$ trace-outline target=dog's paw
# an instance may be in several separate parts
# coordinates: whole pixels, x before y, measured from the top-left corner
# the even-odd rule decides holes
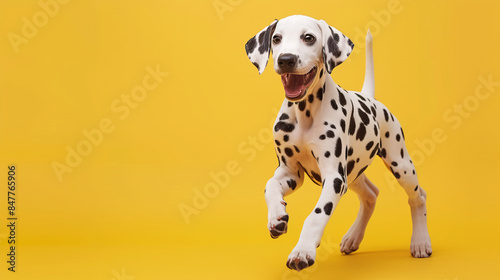
[[[314,246],[301,246],[297,245],[292,251],[288,258],[286,265],[290,269],[299,271],[308,267],[312,266],[315,262],[316,250]]]
[[[269,221],[268,227],[270,234],[270,236],[274,239],[278,238],[281,235],[286,233],[287,231],[289,216],[285,213],[286,214],[273,218],[272,217]]]
[[[432,252],[430,238],[427,234],[422,236],[412,236],[411,247],[411,255],[416,258],[426,258],[431,256]]]
[[[358,250],[360,244],[363,239],[365,233],[359,230],[349,230],[344,236],[340,244],[340,252],[345,254],[349,254]]]

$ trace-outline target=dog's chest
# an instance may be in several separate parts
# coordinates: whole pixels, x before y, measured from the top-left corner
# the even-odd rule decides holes
[[[371,102],[367,100],[362,100],[354,93],[343,96],[336,95],[328,99],[332,102],[326,103],[322,102],[320,107],[312,113],[313,119],[300,114],[307,111],[308,106],[302,112],[298,103],[299,110],[293,111],[293,107],[282,108],[275,125],[274,130],[275,143],[280,164],[283,164],[293,169],[302,168],[316,184],[321,185],[323,172],[338,172],[345,175],[348,183],[357,178],[372,161],[373,157],[378,151],[380,138],[378,134],[379,126],[374,115],[371,110]]]

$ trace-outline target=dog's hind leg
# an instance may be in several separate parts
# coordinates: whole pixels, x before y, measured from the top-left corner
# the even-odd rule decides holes
[[[368,222],[371,217],[375,207],[377,197],[379,192],[376,186],[362,173],[356,180],[349,185],[349,189],[353,191],[357,194],[360,201],[360,209],[357,217],[355,221],[348,231],[344,236],[340,245],[340,250],[342,253],[349,254],[359,249],[359,246],[363,238]]]
[[[408,195],[408,200],[411,210],[413,230],[411,244],[411,255],[418,258],[424,258],[429,257],[432,253],[430,237],[428,232],[427,223],[426,193],[419,183],[414,165],[406,148],[403,131],[398,121],[384,106],[376,104],[383,115],[379,120],[381,136],[381,147],[379,151],[379,155]]]

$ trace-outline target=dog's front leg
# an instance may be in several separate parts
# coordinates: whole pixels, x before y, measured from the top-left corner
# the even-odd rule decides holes
[[[302,184],[304,180],[303,171],[301,168],[294,169],[287,166],[280,166],[276,170],[274,176],[267,182],[265,190],[265,198],[268,208],[268,228],[272,238],[276,238],[285,233],[286,234],[289,216],[286,212],[286,203],[283,198],[287,195],[298,189]]]
[[[322,192],[314,210],[312,212],[305,220],[298,243],[292,251],[288,258],[287,267],[299,271],[314,264],[316,253],[316,248],[318,247],[326,225],[330,218],[340,199],[347,190],[346,178],[339,173],[333,172],[323,175]]]

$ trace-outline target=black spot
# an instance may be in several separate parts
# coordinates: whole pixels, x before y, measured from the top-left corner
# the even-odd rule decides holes
[[[247,54],[248,54],[252,53],[257,45],[257,42],[255,36],[253,37],[246,43],[245,48]]]
[[[321,176],[313,171],[311,169],[311,173],[313,177],[317,182],[321,182]]]
[[[288,142],[289,140],[289,135],[285,134],[283,137],[284,142]]]
[[[371,113],[369,109],[366,105],[366,104],[361,101],[359,101],[359,103],[362,108],[366,114],[370,114]]]
[[[389,120],[389,116],[386,110],[384,109],[383,108],[384,117],[386,122],[390,121]]]
[[[390,113],[391,120],[394,122],[394,117],[392,113]]]
[[[320,72],[320,74],[319,78],[322,78],[323,74],[323,67]]]
[[[371,111],[375,118],[377,116],[375,107],[371,106],[373,107],[369,107],[371,108]]]
[[[324,91],[323,88],[319,88],[316,94],[316,97],[321,101],[323,99],[323,95]]]
[[[357,157],[356,163],[359,163],[360,159],[358,158]]]
[[[320,214],[322,212],[320,208],[315,208],[314,212],[315,210],[315,213]]]
[[[326,139],[326,135],[323,134],[319,136],[320,141],[321,140],[325,140]]]
[[[385,133],[385,137],[388,138],[389,138],[390,134],[388,131]]]
[[[306,110],[306,117],[310,117],[310,111],[308,110]]]
[[[278,146],[282,145],[281,144],[278,140],[275,140],[275,144]]]
[[[333,185],[335,193],[337,193],[337,194],[341,192],[342,183],[343,183],[341,179],[337,178],[335,178],[333,182]]]
[[[366,169],[368,166],[366,166],[362,168],[358,173],[357,177],[356,178],[360,176]]]
[[[349,175],[352,171],[355,165],[355,162],[356,161],[352,160],[348,162],[347,165],[347,175]]]
[[[338,93],[339,97],[339,101],[341,106],[345,106],[347,104],[346,101],[344,94],[341,92],[339,88],[337,88]]]
[[[278,146],[277,149],[278,153],[282,154],[281,153],[281,150]]]
[[[345,176],[344,168],[341,161],[340,163],[339,161],[338,170],[339,174],[343,177]]]
[[[401,134],[403,138],[404,141],[405,139],[404,133],[402,127],[400,128],[401,130]]]
[[[331,138],[335,138],[333,137],[335,136],[333,131],[329,130],[326,132],[327,137]]]
[[[259,44],[260,44],[259,48],[259,52],[262,54],[266,52],[269,52],[271,46],[270,42],[270,38],[273,31],[274,32],[275,27],[277,23],[278,22],[275,22],[269,26],[266,30],[259,35]]]
[[[374,132],[375,136],[378,136],[378,131],[377,124],[374,124]]]
[[[353,148],[351,147],[349,147],[347,154],[348,156],[352,156],[353,152]]]
[[[324,155],[326,158],[329,158],[330,154],[329,150],[328,152],[327,150]]]
[[[331,101],[331,105],[334,110],[337,110],[338,108],[338,106],[335,100],[333,98]]]
[[[356,130],[356,125],[353,112],[352,110],[351,115],[351,116],[349,124],[349,135],[354,135],[354,134]]]
[[[367,151],[370,150],[374,143],[375,142],[371,141],[366,145],[366,149]]]
[[[294,145],[294,148],[297,153],[300,153],[300,151],[298,147]]]
[[[391,162],[391,165],[396,167],[397,166],[398,166],[397,162],[393,162],[395,161]]]
[[[292,132],[294,130],[295,126],[293,124],[280,121],[275,125],[274,129],[275,131],[276,132],[280,130],[281,130],[285,132]]]
[[[288,107],[294,106],[293,105],[293,103],[289,101],[288,103]]]
[[[399,142],[401,138],[401,137],[398,133],[396,136],[396,140]]]
[[[311,93],[308,97],[309,104],[310,102],[311,104],[314,100],[314,97]]]
[[[286,160],[284,156],[282,154],[281,158],[282,162],[286,165],[287,165],[286,162]]]
[[[360,125],[356,134],[356,139],[360,139],[358,140],[363,141],[366,135],[366,128],[364,124],[362,123],[360,123]]]
[[[343,132],[345,133],[345,120],[342,119],[340,123],[341,127]]]
[[[342,112],[344,116],[347,116],[347,111],[343,106],[342,108]]]
[[[413,169],[413,175],[417,174],[416,173],[415,169],[414,171]]]
[[[401,176],[400,175],[398,172],[394,172],[394,175],[396,179],[400,179]]]
[[[292,149],[291,149],[287,147],[287,148],[284,149],[285,153],[288,157],[292,157],[293,156],[293,152]]]
[[[306,100],[302,100],[304,101],[299,102],[299,109],[300,111],[304,111],[306,106]]]
[[[349,38],[348,40],[348,44],[351,48],[352,50],[354,46],[354,44]]]
[[[400,151],[401,157],[403,160],[404,156],[404,150],[402,149]]]
[[[280,120],[284,120],[289,119],[289,116],[285,113],[283,113],[280,117],[279,121]]]
[[[258,39],[259,45],[263,45],[264,41],[265,34],[266,32],[264,31],[260,33]],[[267,32],[267,29],[266,30]]]
[[[378,154],[379,143],[377,143],[375,147],[372,151],[370,155],[370,159],[374,157],[377,152]]]
[[[329,59],[328,61],[328,65],[330,69],[333,69],[336,65],[336,64],[333,59]]]
[[[328,51],[329,52],[333,54],[333,56],[338,57],[336,58],[340,57],[341,53],[341,52],[337,44],[339,40],[339,38],[338,34],[337,34],[332,31],[331,30],[333,37],[329,36],[327,41]]]
[[[251,63],[258,69],[259,69],[259,64],[256,62]]]
[[[329,126],[333,129],[336,129],[336,126],[333,124],[332,124]]]
[[[363,96],[358,93],[355,93],[357,97],[364,101],[366,101],[366,100]]]
[[[369,122],[369,118],[367,114],[360,109],[358,109],[358,113],[361,119],[365,125],[368,125],[370,121]]]
[[[380,150],[380,154],[384,159],[386,156],[386,152],[385,148],[382,148],[381,152]]]
[[[326,215],[330,215],[333,207],[333,203],[331,202],[329,202],[325,204],[323,209]]]
[[[288,180],[287,179],[287,183],[289,187],[293,190],[295,190],[295,189],[297,185],[296,181],[292,179]]]
[[[311,149],[311,155],[314,156],[312,157],[316,159],[316,157],[313,151]]]
[[[326,122],[325,120],[324,125],[327,126],[328,124],[327,120]]]
[[[338,159],[341,155],[342,151],[342,141],[340,137],[337,140],[336,146],[335,149],[335,155]]]

